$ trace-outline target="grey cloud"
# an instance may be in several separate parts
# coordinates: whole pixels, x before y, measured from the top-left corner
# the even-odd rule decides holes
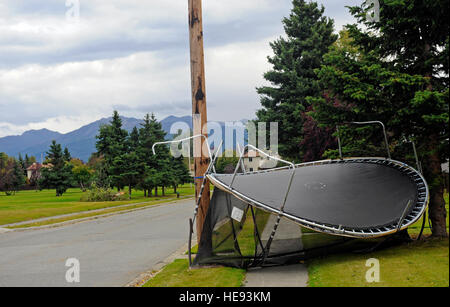
[[[123,24],[115,28],[98,23],[98,28],[92,31],[102,31],[91,37],[85,38],[89,33],[81,32],[79,37],[68,37],[68,39],[79,39],[80,44],[76,44],[61,37],[59,41],[42,41],[40,35],[24,37],[18,36],[0,39],[0,67],[9,68],[31,63],[37,63],[48,65],[73,61],[88,61],[121,57],[140,52],[151,51],[178,50],[186,53],[188,45],[187,25],[146,19],[145,14],[137,17],[132,24]],[[205,45],[214,47],[236,42],[255,41],[275,35],[282,30],[280,20],[289,13],[290,1],[277,1],[277,5],[269,12],[263,14],[249,15],[236,21],[226,22],[218,22],[213,18],[208,18],[208,12],[205,12]],[[54,14],[64,23],[63,15],[65,8],[64,1],[53,0],[51,1],[25,1],[11,2],[12,11],[18,14],[50,15]],[[91,21],[96,19],[93,11],[89,14],[83,11],[83,15]],[[95,4],[81,1],[83,9],[88,10]],[[102,22],[114,22],[114,16],[103,16]],[[95,22],[90,25],[96,27]],[[143,33],[143,35],[136,35],[136,33]],[[154,33],[161,33],[159,36]]]
[[[167,114],[184,114],[182,115],[190,114],[191,110],[191,102],[186,100],[187,101],[171,102],[164,102],[148,103],[144,105],[133,106],[127,105],[115,105],[112,107],[120,113],[129,114],[134,114],[138,113],[142,114],[144,113]]]
[[[65,14],[66,8],[65,4],[66,0],[48,0],[44,1],[40,0],[6,0],[8,7],[13,14]]]
[[[188,115],[191,111],[189,73],[189,49],[187,19],[187,11],[183,11],[177,6],[177,14],[186,14],[175,18],[168,16],[166,12],[161,12],[162,16],[156,16],[154,12],[138,11],[135,6],[144,2],[117,0],[81,0],[81,19],[87,21],[90,27],[78,33],[28,33],[20,35],[10,29],[10,22],[30,21],[31,25],[48,22],[53,26],[64,25],[65,0],[2,0],[0,8],[7,7],[7,12],[0,12],[0,81],[0,121],[16,125],[33,122],[43,122],[49,119],[68,115],[85,119],[87,115],[109,116],[114,107],[126,116],[142,117],[144,113],[153,112],[162,118],[167,115]],[[260,106],[254,88],[261,85],[263,72],[267,70],[268,40],[284,34],[281,19],[289,15],[291,7],[291,0],[273,0],[274,5],[269,9],[248,10],[241,14],[223,16],[205,9],[204,26],[207,68],[207,89],[209,116],[212,120],[235,120],[254,117],[254,111]],[[327,15],[335,19],[338,26],[351,22],[346,5],[360,4],[361,0],[320,0],[325,6]],[[141,62],[132,62],[134,66],[123,68],[117,74],[108,67],[129,62],[120,59],[143,52],[153,54]],[[43,76],[30,73],[24,68],[26,64],[36,64]],[[108,66],[104,74],[95,71],[96,59]],[[171,5],[175,2],[149,1],[147,6]],[[83,63],[83,70],[59,64],[69,63]],[[106,3],[113,6],[116,2],[121,6],[118,11],[122,15],[116,16],[118,7],[105,7]],[[19,78],[7,72],[18,70]],[[122,8],[130,6],[130,14]],[[92,110],[86,111],[86,106],[92,106]],[[79,96],[74,97],[66,93],[74,93]],[[186,0],[169,0],[180,1],[185,5]]]
[[[30,104],[11,98],[4,98],[0,96],[0,122],[7,122],[14,125],[20,125],[25,122],[30,123],[36,123],[44,121],[49,118],[55,117],[60,115],[67,111],[66,107],[62,105],[55,104],[50,108],[40,108],[38,104],[36,107],[30,107]]]

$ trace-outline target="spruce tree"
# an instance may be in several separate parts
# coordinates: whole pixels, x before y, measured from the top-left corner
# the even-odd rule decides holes
[[[21,189],[26,183],[26,178],[22,167],[22,163],[19,161],[14,161],[13,176],[12,184],[14,192],[15,193]]]
[[[13,177],[14,163],[15,163],[14,158],[10,157],[9,157],[4,153],[0,152],[0,191],[4,191],[6,195],[10,195],[13,188],[13,184],[14,176]]]
[[[367,19],[367,6],[363,5],[350,8],[351,13],[359,20],[357,24],[347,26],[351,46],[337,46],[325,58],[325,65],[318,72],[325,87],[329,88],[325,99],[313,99],[317,111],[313,116],[320,122],[331,127],[340,122],[347,121],[381,120],[387,125],[393,155],[404,160],[395,150],[404,143],[404,139],[414,140],[417,145],[425,176],[430,188],[431,199],[429,210],[433,236],[447,237],[445,204],[443,199],[444,185],[441,173],[441,165],[448,157],[449,72],[448,67],[449,35],[448,0],[413,0],[407,1],[385,0],[380,2],[380,21]],[[370,135],[363,142],[373,137],[374,130],[367,130]]]
[[[301,160],[301,156],[305,154],[305,149],[301,146],[304,136],[304,114],[310,106],[306,98],[310,96],[316,97],[322,95],[315,69],[320,68],[323,55],[327,53],[330,47],[338,37],[333,32],[333,20],[323,16],[325,7],[319,5],[315,2],[308,2],[304,0],[294,0],[292,12],[289,17],[283,20],[286,37],[281,37],[271,44],[275,56],[268,58],[269,63],[273,66],[272,70],[266,73],[264,77],[272,85],[258,88],[258,92],[261,96],[262,109],[257,112],[258,122],[278,122],[280,131],[279,136],[279,152],[283,157],[297,161]],[[321,153],[314,153],[315,157]]]
[[[144,121],[140,130],[140,144],[141,148],[140,153],[141,160],[145,164],[142,180],[142,185],[144,189],[149,191],[149,197],[151,194],[152,189],[155,189],[155,196],[157,196],[157,189],[166,185],[170,185],[172,183],[167,183],[167,179],[166,177],[170,175],[167,171],[169,169],[170,165],[169,161],[171,157],[168,148],[165,146],[159,146],[155,149],[157,154],[153,156],[152,148],[155,143],[164,141],[166,134],[162,128],[162,125],[157,120],[154,114],[147,114],[144,119]]]
[[[56,143],[57,142],[53,140],[49,150],[46,154],[46,160],[48,163],[41,171],[41,177],[39,181],[39,186],[43,188],[52,189],[56,189],[56,196],[62,196],[72,185],[72,165],[67,161],[63,151],[61,145]]]
[[[103,156],[106,170],[112,185],[116,186],[120,191],[124,184],[122,174],[126,162],[122,160],[125,153],[126,155],[127,145],[127,140],[128,132],[122,128],[122,121],[117,111],[114,111],[113,117],[109,125],[104,125],[100,127],[99,134],[100,135],[96,136],[97,140],[96,147],[99,154]]]
[[[177,193],[177,186],[185,184],[193,181],[183,156],[178,157],[180,158],[173,158],[172,161],[172,171],[173,169],[172,184],[174,189],[174,193]]]
[[[142,175],[143,166],[143,162],[140,158],[139,154],[140,146],[139,134],[138,130],[135,126],[127,140],[127,145],[126,152],[122,156],[120,160],[124,163],[121,167],[122,169],[121,177],[123,182],[128,185],[129,197],[131,200],[132,192],[132,188],[136,186],[139,182],[140,178]]]
[[[66,162],[70,162],[72,158],[70,153],[67,147],[65,147],[63,155],[64,155],[64,159]]]
[[[24,171],[24,174],[26,174],[26,170],[28,166],[26,164],[26,159],[24,160],[20,152],[19,154],[17,163],[18,162],[20,166]]]

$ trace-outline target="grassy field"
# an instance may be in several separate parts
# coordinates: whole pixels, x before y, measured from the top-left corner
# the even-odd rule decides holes
[[[449,287],[449,239],[432,239],[428,240],[417,241],[399,246],[366,254],[347,253],[328,256],[307,261],[309,274],[309,287],[316,287],[427,287]],[[371,258],[377,258],[380,262],[380,283],[366,283],[365,276],[367,270],[366,261]],[[413,238],[419,234],[422,223],[421,220],[408,230]],[[427,222],[424,233],[425,237],[431,233]],[[448,194],[445,195],[447,212],[449,208],[448,201]],[[447,228],[449,219],[447,214]]]
[[[350,253],[335,255],[313,260],[308,262],[309,282],[310,287],[449,287],[449,240],[429,240],[427,241],[421,241],[363,255]],[[366,265],[366,261],[371,258],[380,260],[380,283],[368,283],[365,278],[366,273],[369,268]]]
[[[99,209],[115,207],[122,205],[129,204],[145,203],[149,205],[177,199],[172,189],[166,189],[166,196],[162,196],[145,198],[142,191],[133,191],[131,200],[110,202],[79,202],[83,192],[79,189],[70,189],[61,197],[55,197],[55,190],[31,191],[22,191],[13,196],[6,196],[0,193],[0,225],[8,224],[67,214],[83,212]],[[181,196],[194,195],[194,190],[189,184],[177,189]]]
[[[220,267],[215,268],[189,269],[188,261],[183,259],[178,259],[168,265],[158,274],[144,285],[143,287],[238,287],[242,286],[245,275],[245,270],[238,269],[234,268]]]

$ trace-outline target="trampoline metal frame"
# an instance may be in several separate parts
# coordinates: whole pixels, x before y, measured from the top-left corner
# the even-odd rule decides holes
[[[422,215],[424,214],[429,202],[429,190],[426,181],[420,172],[405,163],[391,159],[385,126],[382,122],[376,121],[369,122],[354,122],[346,124],[356,124],[360,125],[371,124],[380,124],[383,128],[388,156],[388,158],[374,157],[352,158],[343,158],[339,133],[339,126],[337,127],[339,144],[340,160],[326,160],[303,163],[295,165],[291,162],[270,155],[252,145],[248,144],[244,147],[240,154],[240,158],[235,170],[230,184],[228,185],[217,179],[214,164],[219,154],[219,150],[214,157],[211,153],[207,136],[201,135],[197,135],[180,140],[155,143],[152,149],[155,155],[155,147],[159,145],[178,143],[201,137],[205,139],[208,147],[210,162],[208,169],[204,175],[203,180],[205,183],[207,178],[213,185],[226,192],[230,193],[239,199],[249,204],[264,210],[278,215],[278,220],[272,232],[272,237],[276,231],[276,228],[282,216],[304,227],[319,232],[339,236],[354,238],[374,238],[386,236],[407,228],[419,220]],[[340,225],[328,225],[294,216],[284,212],[284,207],[286,203],[297,168],[335,163],[370,163],[381,164],[395,168],[412,178],[418,187],[418,197],[417,202],[411,213],[406,216],[400,217],[397,225],[392,225],[362,230],[345,228]],[[282,204],[279,210],[268,206],[260,202],[250,198],[233,188],[234,179],[238,176],[246,176],[259,173],[265,173],[291,169],[292,167],[292,172],[287,186],[287,190]],[[244,174],[237,174],[246,150],[250,148],[273,160],[287,164],[287,166],[247,173],[243,168]],[[197,215],[198,203],[194,213],[194,221]],[[405,204],[407,208],[411,204]]]
[[[245,195],[221,181],[212,173],[206,175],[213,185],[233,195],[243,201],[258,208],[289,219],[306,228],[319,232],[334,235],[355,238],[374,238],[386,236],[407,228],[419,220],[424,213],[429,202],[429,190],[425,179],[418,171],[406,164],[392,159],[367,157],[361,158],[347,158],[339,160],[326,160],[297,164],[294,169],[298,168],[318,165],[342,163],[369,163],[380,164],[395,168],[412,178],[418,187],[418,199],[411,213],[403,218],[399,218],[399,223],[377,228],[371,228],[362,230],[356,229],[345,228],[340,225],[328,225],[294,216],[277,209],[268,206],[260,202]],[[273,172],[277,171],[290,169],[293,165],[289,162],[290,166],[277,168],[255,172],[240,174],[235,174],[232,176],[248,176],[253,174]],[[275,160],[282,160],[264,153],[267,156]],[[243,151],[241,159],[244,153]]]
[[[383,122],[379,121],[366,121],[364,122],[347,122],[342,124],[345,125],[372,125],[374,124],[381,125],[383,130],[384,140],[387,153],[388,159],[391,159],[391,154],[390,152],[388,139],[387,135],[386,128]],[[338,141],[339,153],[341,160],[343,159],[342,146],[341,141],[340,130],[339,128],[343,125],[337,125],[336,128],[338,136],[337,135]]]

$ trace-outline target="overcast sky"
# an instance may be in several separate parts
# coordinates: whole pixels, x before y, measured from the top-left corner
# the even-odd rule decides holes
[[[191,114],[188,29],[187,24],[187,0],[79,0],[80,10],[79,20],[70,17],[74,6],[66,6],[66,0],[1,0],[0,5],[0,136],[19,134],[27,130],[45,128],[65,133],[101,118],[110,116],[115,108],[123,115],[141,118],[148,112],[154,112],[160,120],[169,115],[183,116]],[[288,16],[292,5],[290,0],[203,0],[208,115],[210,120],[227,121],[253,118],[260,102],[254,88],[265,84],[262,75],[270,68],[265,58],[272,53],[268,43],[283,34],[281,19]],[[360,4],[362,0],[319,0],[326,7],[326,15],[336,20],[336,30],[353,21],[344,5]],[[77,0],[67,0],[68,4]]]

